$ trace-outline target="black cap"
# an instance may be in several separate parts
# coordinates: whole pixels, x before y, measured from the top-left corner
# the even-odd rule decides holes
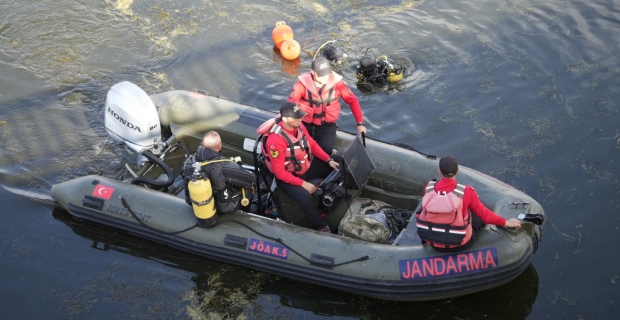
[[[322,77],[330,74],[332,70],[329,61],[324,57],[318,57],[312,62],[311,66],[312,70],[314,70],[319,77]]]
[[[442,174],[447,177],[454,177],[456,174],[458,170],[458,160],[454,157],[450,155],[445,155],[447,156],[442,157],[439,162],[439,168]]]
[[[296,103],[292,102],[286,102],[281,106],[280,111],[280,115],[283,117],[290,117],[296,119],[300,119],[304,117],[304,116],[308,113],[301,110],[301,109]]]

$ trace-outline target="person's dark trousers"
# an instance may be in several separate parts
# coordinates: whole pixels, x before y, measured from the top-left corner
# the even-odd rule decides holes
[[[290,196],[301,205],[302,210],[309,220],[311,224],[313,229],[318,230],[328,225],[320,215],[317,207],[312,198],[312,195],[305,189],[301,186],[297,186],[286,183],[276,178],[276,183],[279,189],[282,190]]]
[[[318,125],[303,123],[310,135],[328,155],[332,155],[333,149],[335,142],[337,127],[335,123],[330,124]]]
[[[334,169],[331,168],[328,163],[326,163],[319,159],[315,157],[312,161],[310,168],[307,171],[301,178],[306,181],[309,181],[316,178],[326,178]],[[332,158],[337,162],[340,162],[341,157],[335,154]]]
[[[486,224],[482,222],[480,218],[475,214],[470,212],[470,214],[472,218],[472,235],[469,241],[462,246],[461,246],[454,248],[434,248],[438,251],[443,252],[456,252],[465,250],[469,248],[473,243],[476,237],[476,236],[479,232]]]
[[[470,213],[470,214],[472,218],[472,239],[474,239],[479,232],[486,224],[482,222],[480,218],[475,214],[471,212]]]

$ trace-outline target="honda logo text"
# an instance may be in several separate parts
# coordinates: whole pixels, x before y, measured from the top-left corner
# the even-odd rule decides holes
[[[121,117],[109,107],[108,108],[108,112],[116,119],[125,125],[129,128],[135,130],[139,132],[141,132],[140,128],[137,126],[126,120]]]

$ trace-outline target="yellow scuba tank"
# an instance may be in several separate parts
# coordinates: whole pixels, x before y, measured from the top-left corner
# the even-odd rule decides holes
[[[212,227],[217,221],[217,215],[215,207],[215,202],[213,198],[213,192],[210,180],[200,179],[188,181],[188,188],[195,216],[198,218],[198,225],[202,227]]]
[[[388,59],[386,55],[381,55],[383,56],[378,57],[376,61],[383,60],[383,62],[386,67],[385,73],[387,74],[387,81],[391,83],[397,82],[403,79],[403,74],[400,70],[396,70],[396,69],[393,62],[392,61]]]
[[[391,70],[391,67],[388,71],[388,75],[387,78],[388,82],[393,83],[402,80],[403,76],[402,72],[398,73],[395,72]]]

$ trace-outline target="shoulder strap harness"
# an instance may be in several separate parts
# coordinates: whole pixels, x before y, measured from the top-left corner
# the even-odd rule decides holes
[[[418,235],[424,240],[434,243],[442,244],[451,246],[460,245],[466,235],[467,229],[471,223],[471,214],[468,212],[465,225],[459,226],[443,223],[436,223],[421,219],[419,214],[417,218]],[[447,192],[439,192],[435,191],[436,181],[430,181],[425,188],[426,193],[434,192],[440,195],[447,195]],[[455,190],[450,191],[460,198],[463,198],[466,186],[457,183]],[[455,220],[457,215],[462,213],[461,212],[457,210],[455,213]],[[421,210],[425,211],[425,207]]]
[[[274,125],[270,131],[270,133],[274,133],[279,135],[283,137],[286,141],[290,152],[290,157],[285,157],[285,161],[290,161],[294,167],[294,171],[301,171],[302,169],[301,164],[299,160],[295,155],[295,146],[297,145],[301,147],[309,157],[311,156],[310,152],[310,148],[308,143],[306,137],[304,136],[295,143],[291,141],[287,134],[282,132],[282,127],[278,125]],[[299,134],[303,135],[303,131],[298,127],[296,131]],[[267,159],[269,157],[264,157]]]

